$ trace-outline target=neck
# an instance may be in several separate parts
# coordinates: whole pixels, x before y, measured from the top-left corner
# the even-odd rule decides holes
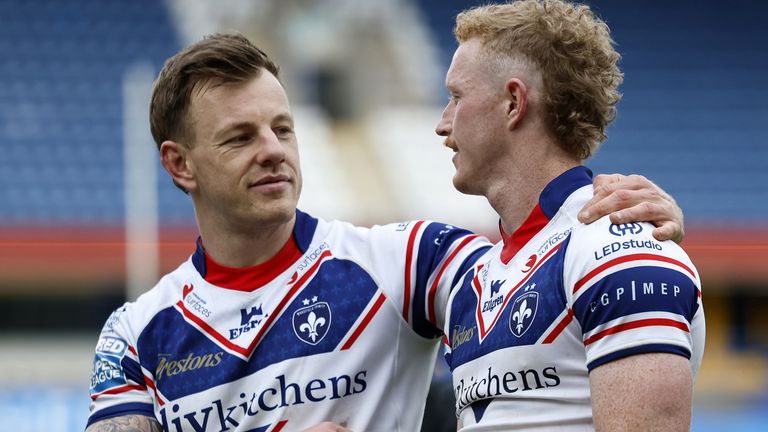
[[[258,227],[251,229],[227,229],[226,224],[218,223],[205,223],[201,219],[199,223],[200,233],[206,253],[209,257],[219,264],[230,267],[249,267],[264,263],[277,254],[291,237],[295,221],[295,214],[289,221],[270,224],[257,224]]]
[[[543,190],[551,181],[564,172],[578,165],[582,162],[567,155],[558,148],[554,151],[543,153],[540,157],[522,158],[523,164],[517,163],[507,172],[512,173],[500,178],[498,182],[491,187],[486,195],[490,204],[499,215],[501,219],[501,225],[505,232],[511,234],[519,228],[536,205]]]

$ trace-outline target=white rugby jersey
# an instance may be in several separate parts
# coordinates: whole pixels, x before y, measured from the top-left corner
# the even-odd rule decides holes
[[[191,258],[165,277],[150,291],[114,312],[107,322],[97,344],[91,384],[91,413],[88,424],[114,416],[140,414],[157,418],[165,431],[296,431],[330,420],[357,431],[418,431],[441,333],[449,289],[490,246],[485,239],[449,225],[419,221],[363,229],[341,222],[324,222],[298,211],[292,240],[271,261],[249,269],[228,269],[208,259],[200,243]]]
[[[704,347],[704,321],[698,273],[685,253],[673,241],[659,242],[651,236],[651,224],[637,223],[614,225],[605,217],[589,225],[578,223],[577,214],[592,196],[591,172],[584,167],[576,167],[560,175],[545,188],[536,207],[521,227],[478,259],[450,296],[445,329],[446,359],[452,371],[458,415],[464,431],[492,431],[511,430],[570,431],[593,430],[588,372],[602,364],[634,354],[660,352],[679,354],[689,358],[694,377],[698,370]]]

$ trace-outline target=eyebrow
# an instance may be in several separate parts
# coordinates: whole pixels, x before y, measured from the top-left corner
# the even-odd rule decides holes
[[[248,121],[242,121],[228,124],[213,136],[213,142],[218,142],[225,139],[230,134],[234,131],[242,130],[255,127],[253,123]],[[273,122],[289,122],[293,128],[294,123],[292,115],[288,112],[284,112],[274,116]]]

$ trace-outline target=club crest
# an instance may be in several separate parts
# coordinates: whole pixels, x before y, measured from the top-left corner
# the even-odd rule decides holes
[[[512,334],[519,338],[529,329],[535,317],[538,304],[538,293],[534,291],[527,291],[527,290],[515,300],[512,305],[510,316],[509,326]]]
[[[311,299],[305,299],[301,302],[306,305],[296,310],[293,315],[293,329],[298,338],[304,342],[311,345],[317,345],[327,335],[331,322],[331,310],[328,302],[318,302],[316,296]]]

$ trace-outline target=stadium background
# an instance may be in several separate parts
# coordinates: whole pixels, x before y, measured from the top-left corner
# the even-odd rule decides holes
[[[415,218],[433,218],[471,228],[497,239],[496,220],[483,199],[464,197],[452,190],[450,155],[433,131],[445,98],[443,76],[455,45],[450,31],[455,13],[478,2],[427,0],[23,0],[0,0],[0,431],[80,431],[87,416],[87,393],[91,355],[100,327],[112,309],[150,287],[160,274],[173,268],[190,253],[196,235],[191,205],[160,170],[146,120],[148,89],[163,60],[184,45],[214,31],[237,30],[251,37],[283,66],[283,76],[296,116],[305,183],[300,207],[323,217],[346,219],[363,225]],[[597,172],[642,172],[674,195],[685,212],[687,232],[683,245],[702,273],[708,329],[704,362],[695,390],[693,431],[766,430],[768,398],[768,87],[767,1],[588,1],[612,28],[626,76],[618,119],[609,131],[609,139],[589,165]],[[441,359],[436,379],[446,379]]]

